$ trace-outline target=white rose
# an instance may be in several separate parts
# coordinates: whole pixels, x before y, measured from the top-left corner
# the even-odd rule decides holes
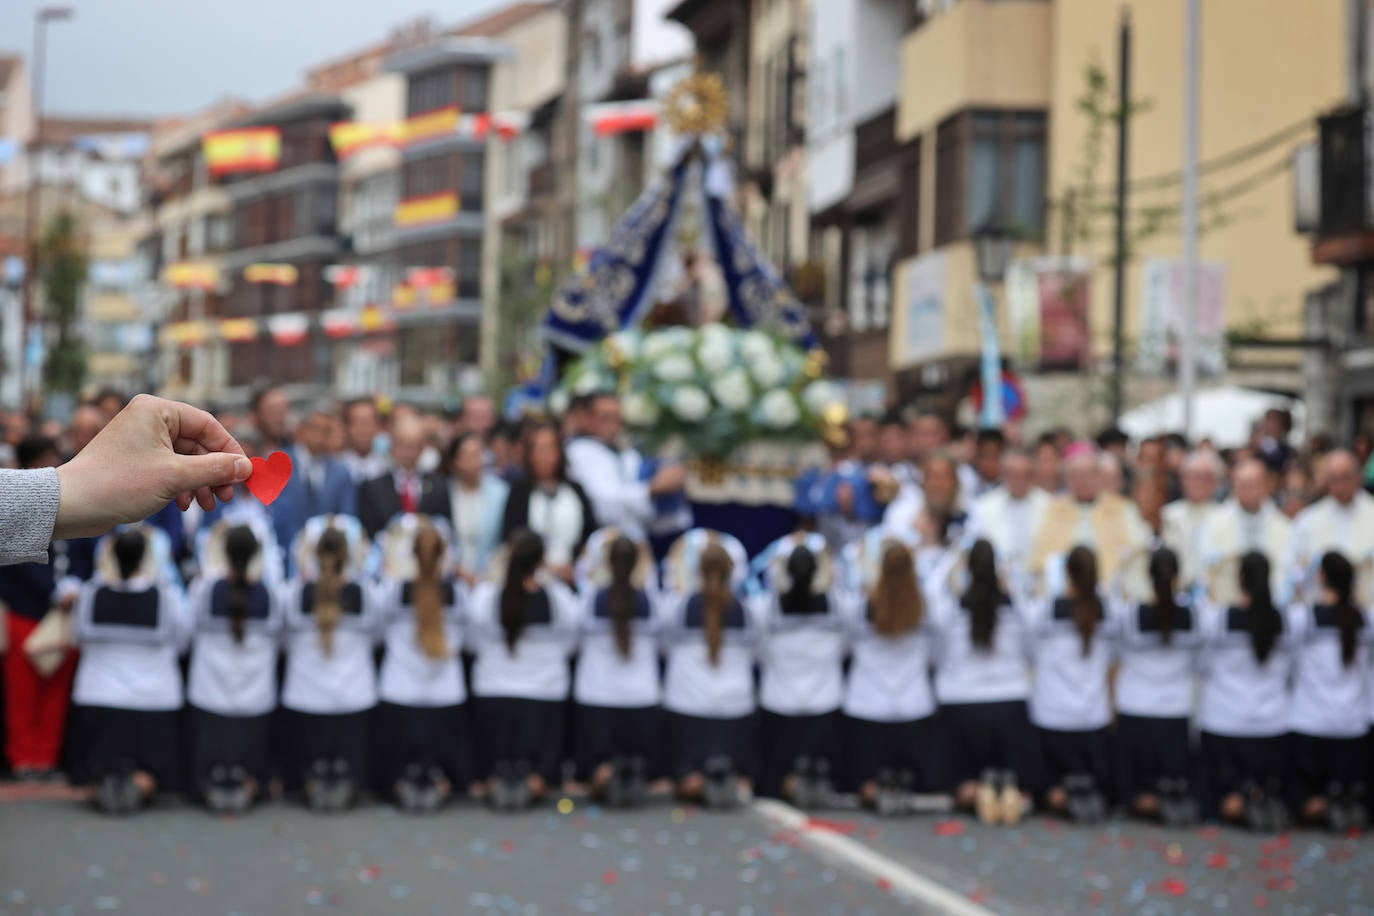
[[[617,350],[626,362],[631,362],[637,359],[642,345],[642,335],[635,331],[620,331],[608,336],[607,345]]]
[[[739,349],[746,362],[754,362],[760,359],[772,358],[775,354],[775,345],[773,340],[766,334],[760,331],[750,330],[739,336]]]
[[[747,373],[741,368],[735,368],[715,378],[711,385],[711,392],[717,402],[729,410],[739,412],[746,410],[752,401],[752,391]]]
[[[685,328],[668,328],[652,332],[645,336],[639,349],[644,360],[655,361],[671,353],[689,348],[693,341],[692,332]]]
[[[820,380],[811,383],[804,388],[801,395],[804,404],[810,413],[819,415],[828,407],[842,401],[838,387],[829,381]]]
[[[734,361],[733,347],[728,332],[721,332],[709,335],[703,332],[697,350],[698,359],[704,371],[713,375],[721,373],[730,368]]]
[[[549,409],[555,416],[562,416],[566,411],[568,407],[570,399],[568,393],[565,389],[560,388],[551,393],[548,403]]]
[[[676,382],[686,381],[695,375],[695,368],[689,357],[680,353],[674,353],[658,359],[653,362],[653,372],[656,377],[665,381]]]
[[[587,372],[580,376],[574,384],[574,392],[579,395],[587,395],[606,390],[610,387],[598,372]]]
[[[767,393],[760,402],[760,411],[764,424],[774,429],[784,429],[792,426],[800,421],[800,412],[794,399],[788,392],[781,390],[775,390]]]
[[[704,391],[694,386],[683,386],[673,392],[670,407],[673,412],[682,420],[689,423],[699,422],[705,418],[710,410],[710,399]]]
[[[771,351],[767,354],[754,357],[748,357],[747,361],[754,378],[761,388],[766,389],[774,388],[782,382],[785,372],[784,363]]]
[[[658,420],[660,412],[658,405],[653,399],[640,392],[631,392],[624,397],[622,405],[625,421],[630,425],[636,427],[649,427],[654,425]]]

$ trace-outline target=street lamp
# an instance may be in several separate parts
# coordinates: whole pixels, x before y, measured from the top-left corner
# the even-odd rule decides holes
[[[34,299],[34,286],[36,282],[38,238],[42,232],[39,223],[39,191],[38,156],[42,148],[44,128],[43,105],[43,87],[45,71],[45,26],[51,22],[72,19],[75,13],[74,8],[63,6],[41,6],[35,12],[32,101],[35,132],[29,147],[26,165],[27,186],[25,229],[28,242],[27,253],[28,261],[24,279],[24,317],[30,337],[39,325]]]
[[[1014,238],[1012,234],[998,224],[988,224],[975,231],[972,236],[975,248],[979,278],[982,283],[990,285],[1000,284],[1004,279],[1012,257]]]
[[[1004,281],[1012,257],[1014,238],[1010,233],[996,223],[983,226],[972,234],[977,264],[978,282],[976,289],[979,311],[980,339],[980,380],[983,391],[983,404],[978,423],[982,428],[999,428],[1005,424],[1007,418],[1002,394],[1001,349],[998,338],[995,301],[991,289]]]

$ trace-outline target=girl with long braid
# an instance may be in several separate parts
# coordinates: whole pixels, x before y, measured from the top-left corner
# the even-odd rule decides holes
[[[199,557],[201,573],[187,596],[195,626],[187,685],[191,739],[191,788],[214,810],[243,811],[261,796],[271,772],[271,722],[277,699],[277,666],[282,618],[281,609],[263,580],[264,547],[251,527],[222,520],[213,527]]]
[[[286,627],[286,668],[281,701],[286,787],[291,790],[303,787],[312,808],[335,810],[348,807],[359,793],[371,789],[371,721],[378,697],[374,651],[379,637],[379,603],[375,585],[362,572],[368,544],[359,521],[349,516],[331,515],[310,519],[296,540],[296,574],[280,591]]]

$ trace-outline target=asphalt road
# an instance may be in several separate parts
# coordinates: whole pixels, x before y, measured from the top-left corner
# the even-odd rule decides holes
[[[516,916],[587,913],[758,916],[783,914],[879,914],[932,911],[902,883],[871,870],[874,856],[917,881],[945,886],[965,901],[1006,913],[1374,913],[1374,842],[1303,832],[1267,838],[1207,826],[1179,833],[1122,821],[1091,831],[1036,817],[1017,829],[986,828],[964,819],[882,819],[867,815],[833,814],[792,830],[751,809],[720,815],[665,804],[618,813],[580,804],[563,815],[551,807],[510,817],[465,804],[435,816],[411,817],[379,805],[336,816],[319,816],[287,804],[268,805],[241,819],[218,819],[192,807],[171,804],[126,820],[107,819],[70,800],[0,801],[0,914],[63,916],[109,912],[160,914],[498,914]],[[857,855],[816,840],[825,833]]]

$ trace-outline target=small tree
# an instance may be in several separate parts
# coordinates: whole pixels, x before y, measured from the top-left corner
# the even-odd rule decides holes
[[[540,318],[554,295],[552,267],[508,245],[501,266],[502,278],[496,342],[497,355],[488,384],[491,391],[503,390],[520,381],[520,367],[529,365],[537,356],[534,345],[535,332]]]
[[[87,260],[78,231],[77,219],[68,211],[63,211],[49,224],[40,241],[38,256],[39,277],[44,293],[46,320],[55,326],[57,339],[48,356],[45,368],[45,382],[48,390],[77,394],[85,380],[86,360],[84,345],[77,335],[75,326],[79,318],[80,298],[87,274]]]

